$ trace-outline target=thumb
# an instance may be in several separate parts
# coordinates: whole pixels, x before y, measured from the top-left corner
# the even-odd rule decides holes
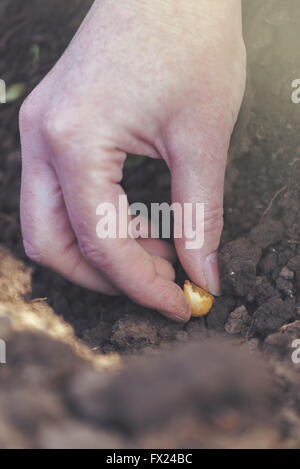
[[[204,140],[190,141],[177,139],[172,155],[170,167],[172,175],[172,194],[173,202],[179,203],[183,214],[179,216],[174,209],[174,234],[176,249],[181,263],[191,280],[212,294],[217,296],[221,294],[217,253],[223,228],[223,202],[224,180],[229,142],[229,137],[219,134],[218,139],[212,139],[207,132]],[[193,235],[195,242],[191,243],[191,235]],[[181,232],[181,237],[175,237]]]

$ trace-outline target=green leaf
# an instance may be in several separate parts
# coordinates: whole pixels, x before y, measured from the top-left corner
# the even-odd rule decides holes
[[[32,55],[34,64],[37,64],[39,62],[40,58],[40,46],[37,44],[35,44],[31,46],[30,51],[30,55]]]
[[[25,87],[26,88],[24,83],[16,83],[18,84],[14,84],[8,87],[6,91],[6,102],[9,103],[13,102],[21,98],[25,91]]]

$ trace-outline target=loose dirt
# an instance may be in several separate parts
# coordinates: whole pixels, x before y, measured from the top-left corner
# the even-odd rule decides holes
[[[33,448],[220,447],[300,447],[300,367],[292,363],[293,341],[300,338],[300,139],[300,108],[291,102],[291,83],[298,75],[300,52],[297,48],[300,12],[297,0],[244,2],[244,26],[248,55],[248,80],[246,97],[232,141],[226,181],[225,202],[225,224],[220,255],[223,295],[217,299],[210,314],[204,319],[193,319],[186,325],[173,324],[155,312],[136,305],[125,297],[111,298],[74,286],[54,273],[28,261],[23,251],[19,222],[20,156],[17,116],[23,98],[0,107],[0,337],[7,342],[7,365],[0,365],[0,448]],[[92,1],[1,1],[0,76],[9,84],[24,83],[28,94],[60,56]],[[170,176],[163,162],[145,159],[126,166],[123,185],[131,200],[147,203],[170,200]],[[181,286],[187,275],[177,265],[177,281]]]

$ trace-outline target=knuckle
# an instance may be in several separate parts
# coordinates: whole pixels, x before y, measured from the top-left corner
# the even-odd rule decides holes
[[[97,269],[101,268],[100,269],[105,272],[111,272],[116,263],[115,260],[116,255],[109,241],[107,242],[104,240],[100,243],[86,235],[81,235],[77,237],[79,249],[82,255],[89,264]]]
[[[220,207],[216,208],[210,209],[205,212],[205,232],[208,233],[221,233],[223,229],[224,223],[224,216],[223,207]]]
[[[41,131],[44,137],[54,150],[60,150],[53,153],[58,154],[62,151],[67,150],[72,144],[74,136],[76,133],[76,128],[78,128],[77,121],[73,114],[69,110],[67,111],[63,110],[63,111],[56,109],[55,112],[51,110],[44,116],[43,121],[41,125]]]
[[[107,266],[108,260],[107,261],[107,256],[100,247],[95,244],[94,243],[94,242],[89,239],[85,237],[81,237],[79,241],[78,240],[80,250],[83,256],[88,262],[89,264],[97,266],[101,265],[102,266]]]

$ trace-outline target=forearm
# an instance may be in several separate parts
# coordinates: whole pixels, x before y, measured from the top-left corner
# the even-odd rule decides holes
[[[95,0],[93,8],[94,12],[101,14],[108,9],[115,8],[128,14],[137,14],[143,17],[150,17],[160,19],[168,19],[170,22],[192,18],[194,22],[194,17],[199,15],[199,20],[206,21],[218,19],[219,20],[231,18],[232,24],[241,25],[241,0],[150,0]]]
[[[209,48],[212,44],[212,40],[217,44],[225,40],[232,42],[232,46],[242,38],[241,0],[130,0],[96,0],[86,20],[89,24],[92,32],[91,38],[94,42],[99,24],[105,24],[105,28],[108,33],[116,37],[121,36],[131,35],[131,39],[144,44],[157,41],[159,48],[165,42],[165,47],[169,43],[177,43],[176,48],[194,46],[199,43]],[[214,37],[204,34],[207,29],[214,31]]]

